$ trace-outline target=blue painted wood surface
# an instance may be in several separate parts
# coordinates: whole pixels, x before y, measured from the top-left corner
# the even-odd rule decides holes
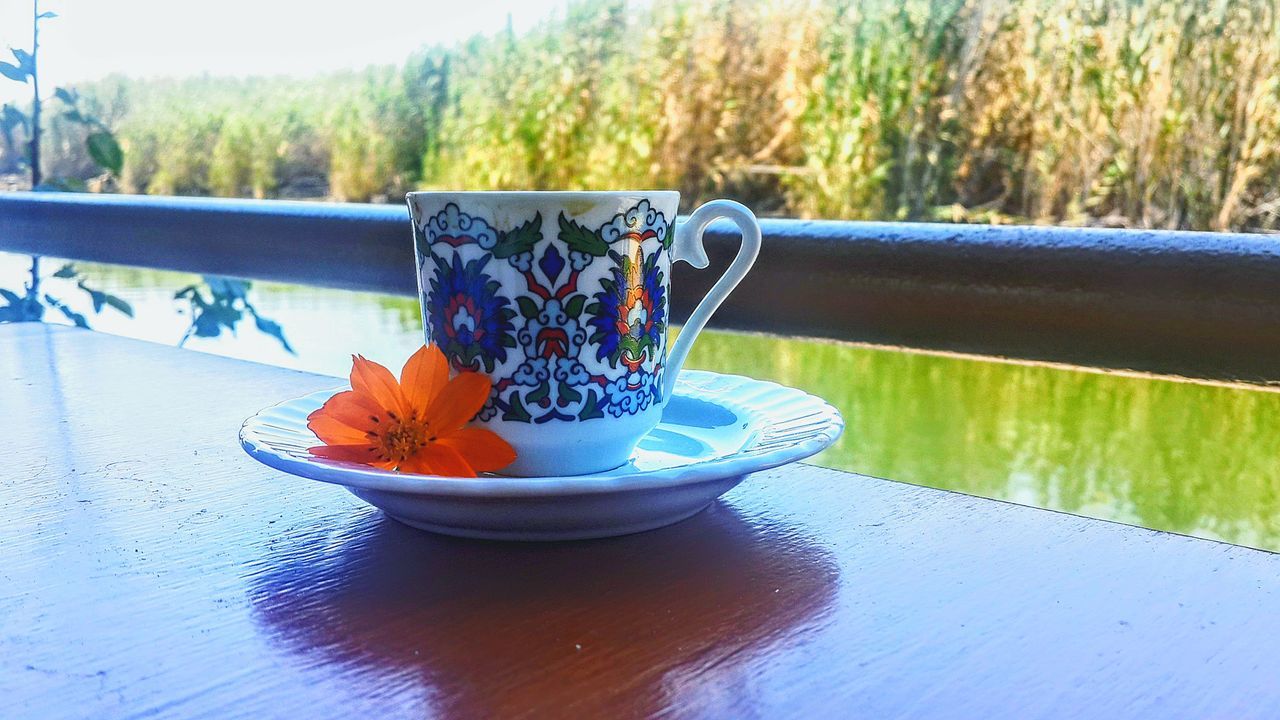
[[[0,718],[253,717],[463,717],[1280,718],[1280,555],[805,466],[755,475],[709,511],[669,529],[606,541],[544,545],[485,543],[430,536],[385,519],[336,487],[284,476],[253,463],[235,444],[241,420],[268,403],[336,384],[337,380],[70,329],[0,325],[0,435],[5,443],[0,471]]]
[[[759,261],[717,315],[712,326],[1045,360],[1211,378],[1256,381],[1280,381],[1280,241],[1260,235],[1151,230],[768,219],[760,221],[764,239]],[[74,193],[0,193],[0,250],[417,296],[408,213],[404,206]],[[673,271],[672,315],[681,322],[719,273],[700,273],[683,264]],[[740,235],[730,222],[710,226],[704,242],[713,268],[723,268],[738,250]]]

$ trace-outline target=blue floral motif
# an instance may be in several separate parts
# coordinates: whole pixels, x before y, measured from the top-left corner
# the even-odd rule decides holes
[[[554,298],[545,301],[535,316],[527,319],[526,325],[517,335],[526,360],[515,370],[511,380],[518,386],[537,388],[525,398],[532,398],[540,407],[551,408],[551,414],[562,415],[564,408],[581,403],[582,395],[578,388],[592,381],[591,376],[579,358],[586,336],[577,319],[569,315],[560,300]]]
[[[542,258],[538,260],[538,265],[549,283],[553,286],[557,285],[560,275],[564,268],[566,263],[555,244],[550,244],[548,248],[543,254]]]
[[[577,386],[586,384],[591,380],[591,376],[581,362],[575,358],[559,358],[556,363],[554,377],[557,381],[570,386]]]
[[[607,224],[599,230],[599,235],[610,245],[622,240],[628,240],[639,243],[652,238],[662,239],[666,237],[669,228],[667,220],[662,213],[652,208],[648,200],[641,200],[635,207],[617,215]]]
[[[644,200],[599,226],[586,227],[564,213],[558,214],[559,235],[544,237],[541,214],[500,230],[483,217],[467,215],[453,202],[414,229],[424,284],[425,315],[431,337],[457,368],[482,369],[493,376],[493,390],[478,419],[531,423],[581,421],[638,414],[661,404],[668,314],[665,271],[673,231],[667,218]],[[494,279],[501,269],[505,283]],[[518,362],[501,365],[513,356]]]
[[[646,256],[638,246],[633,257],[622,256],[611,250],[609,255],[617,263],[611,271],[612,278],[602,281],[602,290],[594,296],[595,303],[586,309],[593,315],[587,323],[596,329],[590,340],[598,344],[597,359],[607,360],[616,368],[620,362],[632,371],[657,357],[666,330],[666,301],[662,272],[658,264],[658,253],[652,253]]]
[[[631,370],[613,380],[606,386],[607,410],[614,417],[641,412],[646,409],[658,396],[654,374],[642,369]]]
[[[476,418],[482,421],[487,421],[492,419],[497,415],[498,411],[496,404],[500,397],[501,391],[495,386],[491,390],[490,395],[485,404],[477,414]]]
[[[530,252],[524,252],[512,256],[508,258],[508,262],[514,267],[522,272],[531,272],[533,265],[533,254]]]
[[[593,256],[584,252],[576,250],[571,250],[569,254],[571,266],[575,271],[580,271],[586,268],[594,260]]]
[[[546,382],[550,379],[551,375],[548,358],[530,358],[519,365],[512,378],[515,384],[525,386],[534,387]]]
[[[442,211],[427,219],[425,226],[428,242],[433,244],[440,242],[456,247],[466,244],[474,243],[486,250],[492,250],[499,240],[499,233],[485,220],[461,212],[456,204],[449,203]]]
[[[507,348],[515,347],[512,319],[516,314],[510,307],[510,300],[499,293],[501,284],[482,271],[491,258],[487,256],[464,263],[458,255],[454,255],[450,263],[437,256],[435,272],[425,301],[429,310],[429,328],[433,341],[458,369],[478,369],[482,366],[486,372],[492,372],[496,362],[506,361]]]

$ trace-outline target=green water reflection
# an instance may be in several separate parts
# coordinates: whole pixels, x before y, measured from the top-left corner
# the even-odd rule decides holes
[[[835,446],[815,459],[820,464],[882,477],[1280,551],[1280,393],[1252,388],[1217,386],[807,340],[716,332],[705,334],[693,350],[689,366],[779,381],[825,397],[843,412],[848,428]],[[190,343],[196,349],[336,375],[345,374],[352,351],[398,364],[421,340],[415,300],[286,285],[258,284],[256,302],[261,312],[280,321],[300,354],[289,357],[270,339],[245,330],[239,336]],[[100,330],[173,344],[185,326],[170,297],[191,275],[93,265],[99,284],[135,303],[139,317],[133,320],[104,316],[95,324]],[[22,268],[16,258],[0,256],[0,287],[14,287]]]
[[[887,478],[1260,547],[1280,550],[1280,392],[917,353],[833,343],[718,334],[703,339],[692,353],[691,365],[776,380],[824,396],[845,415],[847,429],[837,445],[818,459],[823,464]]]

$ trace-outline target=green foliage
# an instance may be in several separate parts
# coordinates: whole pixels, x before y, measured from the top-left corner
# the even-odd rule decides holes
[[[502,415],[502,420],[527,423],[531,421],[531,415],[525,407],[518,394],[513,394],[508,408]]]
[[[571,250],[595,257],[603,257],[608,251],[609,247],[605,240],[595,232],[581,225],[569,218],[562,212],[557,219],[560,229],[558,237],[567,244]]]
[[[518,306],[522,315],[526,318],[531,319],[536,317],[539,311],[536,303],[529,297],[522,295],[516,298]]]
[[[9,104],[4,104],[0,111],[0,128],[7,134],[15,130],[28,131],[29,121],[26,115],[17,108]]]
[[[78,178],[43,180],[39,157],[43,139],[40,117],[43,100],[39,93],[38,42],[40,22],[57,17],[53,12],[40,12],[38,1],[33,4],[33,45],[31,51],[14,48],[10,50],[18,64],[0,63],[0,74],[11,80],[33,85],[32,109],[29,115],[6,103],[0,115],[0,132],[4,140],[3,150],[12,155],[17,145],[16,130],[27,136],[27,149],[22,158],[29,164],[33,189],[83,190],[85,184]],[[46,308],[53,308],[78,327],[89,328],[88,320],[83,314],[74,310],[60,297],[41,291],[42,281],[40,257],[32,256],[30,276],[21,295],[9,290],[0,290],[5,303],[0,309],[0,322],[29,322],[43,320]],[[79,94],[73,90],[58,87],[53,94],[64,106],[64,120],[86,128],[85,148],[95,163],[113,175],[119,175],[124,159],[123,151],[108,126],[81,106]],[[47,280],[74,281],[76,288],[89,296],[95,315],[107,307],[132,317],[132,307],[125,301],[109,293],[91,287],[71,263],[67,263],[51,274]]]
[[[244,113],[230,113],[223,121],[209,159],[208,170],[208,191],[216,196],[265,198],[275,193],[277,170],[283,159],[284,135],[287,125],[287,118],[269,120]]]
[[[656,0],[572,2],[563,16],[519,35],[509,31],[415,54],[400,67],[377,67],[302,81],[285,78],[154,80],[111,78],[80,88],[128,153],[118,180],[126,192],[393,201],[408,189],[601,189],[668,186],[682,191],[686,207],[714,196],[737,198],[764,213],[835,218],[1002,222],[1012,220],[1201,229],[1277,229],[1280,220],[1280,19],[1271,1],[1163,0],[1011,0]],[[50,165],[71,170],[86,135],[66,118],[57,118]],[[25,132],[16,116],[0,115],[0,168],[18,161]],[[92,167],[61,174],[91,180]]]
[[[542,239],[541,227],[542,221],[541,214],[537,212],[536,216],[513,230],[499,232],[498,239],[492,251],[495,257],[503,259],[524,253],[531,252],[536,244]]]
[[[18,67],[6,62],[0,62],[0,74],[9,79],[21,82],[26,83],[28,78],[27,74]]]
[[[276,338],[288,352],[294,353],[277,322],[261,316],[248,299],[250,284],[246,281],[206,276],[204,293],[199,286],[190,286],[178,292],[174,298],[187,300],[191,308],[193,322],[179,344],[184,343],[190,336],[215,337],[225,329],[233,332],[245,313],[252,317],[258,330]],[[260,129],[248,129],[215,147],[213,176],[227,195],[238,195],[245,183],[261,198],[274,189],[274,164],[263,167],[260,138],[271,144],[282,136]],[[108,123],[101,119],[96,107],[103,105],[101,101],[86,103],[75,89],[55,88],[54,96],[62,106],[60,131],[73,126],[83,137],[83,146],[96,168],[107,171],[106,181],[121,177],[125,161],[125,152]],[[36,190],[85,190],[87,185],[81,177],[58,177],[42,181],[37,152],[42,145],[42,129],[38,120],[43,99],[34,91],[31,115],[6,104],[0,112],[0,134],[6,143],[0,149],[12,156],[17,145],[15,130],[27,134],[30,151],[24,157],[31,166],[32,184]],[[30,276],[22,294],[0,288],[0,322],[38,322],[44,318],[46,308],[53,308],[78,327],[89,328],[88,320],[58,297],[41,292],[40,258],[33,255]],[[75,287],[88,296],[96,315],[107,306],[132,318],[133,308],[121,298],[89,286],[73,264],[67,263],[47,279],[75,282]],[[19,49],[11,50],[18,64],[0,63],[0,75],[38,86],[37,60],[38,44],[34,44],[31,52]],[[37,1],[32,22],[37,36],[40,22],[57,16],[54,12],[40,12]],[[247,149],[243,167],[234,163],[228,167],[225,153]],[[196,151],[195,156],[204,157],[205,153]]]
[[[247,315],[253,318],[255,326],[258,330],[277,339],[286,352],[297,354],[284,336],[282,327],[276,322],[260,315],[249,299],[250,281],[211,275],[205,275],[203,285],[189,285],[176,292],[173,299],[188,302],[191,318],[190,326],[179,342],[181,348],[191,337],[214,338],[226,331],[234,335],[241,320]]]
[[[133,317],[133,312],[132,308],[128,303],[117,297],[108,293],[98,290],[91,289],[85,285],[83,280],[80,280],[76,283],[78,288],[89,295],[92,303],[93,307],[95,313],[100,313],[103,308],[107,306],[111,307],[129,317]]]
[[[28,292],[22,295],[0,287],[0,298],[6,302],[0,308],[0,322],[22,322],[39,321],[43,315],[44,307],[39,301],[38,296]]]
[[[0,156],[10,168],[24,162],[29,165],[33,189],[82,190],[87,188],[84,177],[52,175],[52,179],[46,178],[42,171],[39,151],[43,149],[45,129],[40,121],[42,106],[47,100],[39,94],[38,51],[39,28],[43,21],[57,17],[54,12],[40,12],[36,1],[31,22],[34,36],[32,50],[10,48],[16,63],[0,62],[0,74],[10,80],[32,85],[33,95],[29,114],[7,103],[0,112],[0,136],[5,141],[0,147]],[[72,145],[82,148],[98,169],[108,173],[108,179],[120,176],[124,162],[124,152],[110,126],[87,108],[81,105],[79,92],[66,88],[55,88],[54,97],[62,103],[63,111],[59,119],[63,124],[77,126],[80,138]],[[24,151],[18,152],[19,144],[27,146]],[[21,144],[16,136],[20,132],[22,136]]]
[[[11,48],[10,50],[18,64],[0,62],[0,74],[9,79],[19,82],[26,83],[35,76],[36,69],[34,55],[24,50]]]
[[[96,131],[89,134],[86,139],[87,149],[91,157],[99,166],[115,175],[120,174],[124,160],[123,152],[119,144],[111,133],[104,131]]]
[[[85,317],[57,299],[51,296],[46,295],[44,298],[46,303],[51,307],[57,310],[77,327],[85,329],[89,329],[88,323]]]
[[[568,316],[576,318],[581,315],[587,296],[583,294],[575,294],[568,298],[564,307],[565,312]]]
[[[77,126],[80,133],[84,136],[83,145],[89,157],[97,167],[97,171],[105,171],[111,179],[118,178],[122,172],[125,158],[124,151],[114,133],[104,121],[82,104],[78,91],[57,88],[54,95],[63,104],[63,111],[59,119],[64,123]]]
[[[52,308],[79,327],[88,328],[89,324],[83,314],[72,309],[62,297],[42,291],[44,284],[52,280],[65,288],[66,284],[73,283],[72,287],[86,294],[92,303],[94,314],[101,313],[104,308],[109,307],[129,317],[133,317],[133,310],[130,304],[115,295],[89,286],[85,279],[72,263],[66,263],[46,277],[42,274],[40,259],[33,257],[29,281],[24,284],[21,294],[0,287],[0,300],[5,301],[0,307],[0,322],[38,322],[44,319],[46,308]]]
[[[346,201],[367,201],[380,194],[387,178],[393,173],[393,147],[385,134],[379,131],[376,118],[367,108],[356,104],[351,104],[336,110],[329,173],[330,191],[336,199]]]
[[[599,408],[597,391],[593,389],[587,389],[587,400],[578,416],[579,420],[584,420],[595,419],[604,417],[603,411]]]

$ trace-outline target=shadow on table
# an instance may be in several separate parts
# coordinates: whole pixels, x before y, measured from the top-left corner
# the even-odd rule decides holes
[[[839,575],[832,559],[794,528],[745,519],[729,506],[718,503],[694,518],[669,528],[621,538],[576,543],[524,544],[469,541],[426,534],[372,513],[345,529],[321,528],[276,544],[263,562],[269,569],[252,581],[252,603],[265,628],[289,651],[313,665],[337,670],[346,683],[365,681],[370,693],[430,699],[429,705],[445,716],[504,717],[530,710],[576,717],[650,715],[679,703],[710,702],[722,708],[753,699],[752,667],[818,625],[835,598]]]

